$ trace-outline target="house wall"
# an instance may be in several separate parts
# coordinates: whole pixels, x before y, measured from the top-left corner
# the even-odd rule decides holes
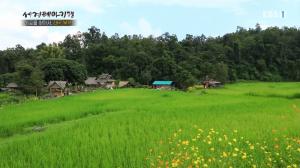
[[[170,90],[172,89],[172,86],[170,85],[154,85],[153,87],[157,89],[161,89]]]
[[[64,96],[64,91],[60,89],[54,88],[50,88],[50,92],[51,96],[56,97],[60,97]]]
[[[115,82],[106,82],[105,86],[103,86],[107,89],[113,88],[116,87]]]

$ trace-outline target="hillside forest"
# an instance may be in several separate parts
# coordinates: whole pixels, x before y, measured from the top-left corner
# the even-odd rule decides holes
[[[233,82],[237,80],[282,81],[300,81],[300,29],[292,27],[272,27],[262,30],[258,23],[254,28],[246,29],[238,26],[235,32],[216,37],[208,37],[204,35],[196,36],[187,34],[185,38],[180,41],[175,34],[165,33],[158,37],[144,37],[140,35],[129,35],[119,36],[117,33],[109,37],[97,27],[93,26],[89,28],[87,32],[79,32],[73,35],[67,35],[62,42],[49,44],[42,43],[33,48],[25,48],[20,45],[0,51],[0,87],[4,87],[8,82],[15,82],[21,86],[23,94],[31,94],[42,89],[46,83],[52,80],[66,80],[75,85],[83,84],[84,80],[89,76],[96,76],[102,73],[108,73],[118,80],[129,80],[137,85],[148,85],[155,80],[171,80],[176,83],[176,87],[183,89],[198,83],[206,78],[218,80],[222,82]]]

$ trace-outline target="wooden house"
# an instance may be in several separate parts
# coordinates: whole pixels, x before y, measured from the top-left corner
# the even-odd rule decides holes
[[[102,74],[97,77],[97,81],[100,87],[106,88],[107,89],[111,89],[115,87],[116,87],[115,82],[115,81],[112,77],[111,75],[107,74]]]
[[[15,91],[19,89],[19,86],[15,83],[9,83],[8,85],[7,83],[6,89],[9,91]]]
[[[154,81],[152,84],[152,88],[157,89],[161,89],[170,90],[174,88],[174,82],[172,81]]]
[[[223,85],[224,84],[218,81],[212,80],[206,80],[202,82],[203,87],[206,88],[207,88],[222,87]]]
[[[90,88],[95,88],[100,87],[108,89],[112,89],[116,87],[125,87],[130,83],[127,81],[120,81],[118,85],[116,84],[116,80],[114,80],[110,74],[104,73],[96,77],[88,77],[85,81],[85,85],[89,87]]]
[[[118,87],[121,88],[128,87],[129,83],[129,81],[119,81]]]
[[[99,85],[98,80],[97,82],[97,77],[88,77],[85,81],[85,85],[89,87],[98,87]]]
[[[61,97],[68,94],[68,91],[66,85],[67,87],[67,82],[65,81],[50,81],[48,85],[49,91],[50,91],[50,95],[53,97]]]

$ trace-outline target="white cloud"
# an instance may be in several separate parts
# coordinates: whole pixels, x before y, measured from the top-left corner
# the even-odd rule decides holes
[[[158,5],[169,6],[175,6],[193,8],[202,8],[221,9],[230,11],[236,15],[246,15],[247,13],[245,6],[249,2],[253,3],[253,0],[127,0],[131,5],[148,4]]]
[[[152,4],[156,5],[175,6],[179,6],[197,8],[225,8],[232,10],[237,13],[239,13],[244,12],[244,11],[241,6],[247,2],[250,2],[250,0],[128,0],[129,3],[134,5],[141,4]]]
[[[161,35],[161,30],[158,28],[154,28],[150,23],[150,22],[143,18],[140,18],[136,24],[131,24],[127,22],[125,22],[121,23],[120,27],[124,33],[125,34],[140,34],[144,36],[147,36],[152,35],[157,36]]]

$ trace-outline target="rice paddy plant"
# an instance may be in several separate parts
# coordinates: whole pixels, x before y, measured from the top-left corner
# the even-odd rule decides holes
[[[293,95],[299,94],[299,83],[239,83],[227,85],[221,89],[204,90],[198,89],[189,92],[173,91],[160,91],[148,89],[124,89],[109,91],[104,90],[51,100],[31,101],[19,104],[5,105],[0,111],[0,167],[124,167],[278,167],[300,167],[300,100]],[[41,128],[39,132],[31,128]]]

